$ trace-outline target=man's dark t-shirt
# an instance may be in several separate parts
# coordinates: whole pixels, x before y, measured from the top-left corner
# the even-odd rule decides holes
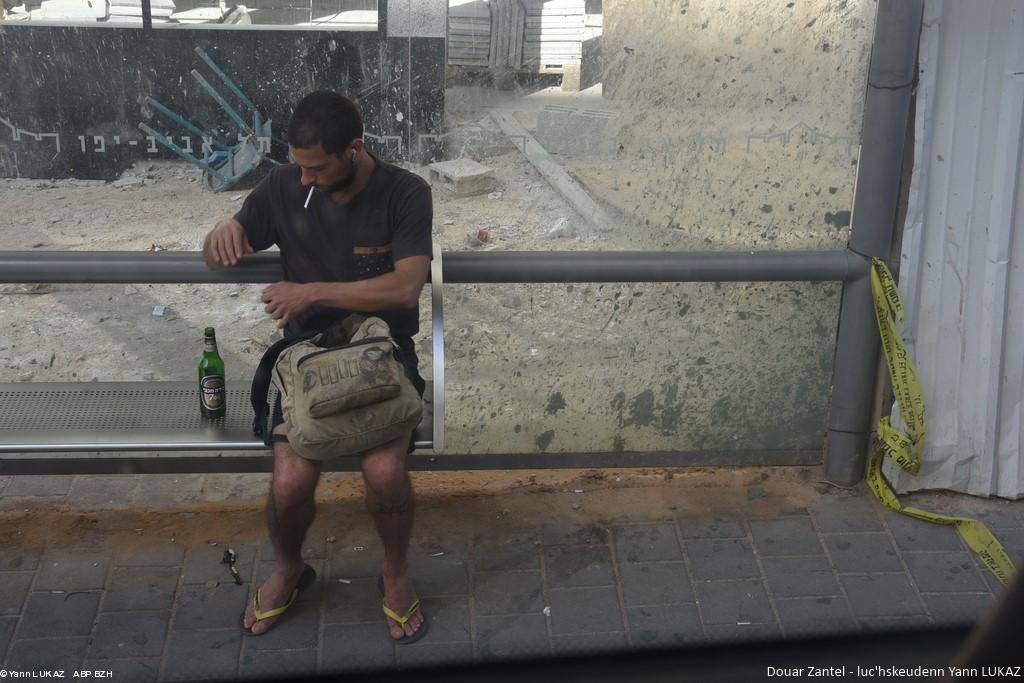
[[[300,183],[301,168],[293,164],[276,167],[254,188],[235,217],[243,226],[250,245],[256,252],[278,244],[285,280],[298,283],[321,282],[345,282],[367,279],[393,271],[393,263],[407,257],[419,255],[431,256],[432,203],[429,185],[419,176],[375,158],[375,167],[367,186],[347,204],[341,204],[318,192],[314,192],[307,208],[303,208],[309,190]],[[314,305],[287,325],[286,336],[324,328],[348,315],[351,311]],[[359,312],[379,316],[388,323],[397,341],[410,340],[419,330],[418,306],[412,309]]]

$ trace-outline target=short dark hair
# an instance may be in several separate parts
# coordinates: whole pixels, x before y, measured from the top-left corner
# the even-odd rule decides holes
[[[309,148],[319,145],[328,153],[339,154],[355,139],[363,137],[363,124],[361,115],[353,102],[341,94],[330,91],[316,91],[305,96],[294,109],[289,123],[287,136],[289,144],[298,148]]]

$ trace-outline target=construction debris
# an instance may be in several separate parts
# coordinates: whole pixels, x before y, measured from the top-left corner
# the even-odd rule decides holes
[[[614,157],[617,151],[617,134],[619,116],[617,112],[607,110],[585,109],[555,105],[547,105],[539,113],[536,134],[537,141],[549,152],[577,157]]]
[[[524,64],[556,65],[579,64],[582,58],[582,42],[584,35],[586,8],[585,0],[526,0],[525,34],[522,50],[522,60]]]
[[[610,215],[569,175],[562,166],[553,160],[547,150],[529,134],[525,127],[510,113],[494,110],[491,115],[511,141],[526,157],[556,191],[564,197],[583,218],[601,232],[610,232],[613,228],[614,222]]]
[[[494,189],[497,183],[493,169],[468,158],[461,158],[453,160],[434,163],[428,166],[428,172],[431,182],[452,192],[457,197],[464,197],[487,193]]]
[[[486,0],[474,0],[458,4],[449,3],[448,24],[448,64],[456,66],[465,66],[488,67],[490,62],[491,26],[491,11]]]
[[[575,237],[575,228],[566,217],[562,217],[557,220],[555,224],[547,233],[547,237],[553,239],[561,239]]]

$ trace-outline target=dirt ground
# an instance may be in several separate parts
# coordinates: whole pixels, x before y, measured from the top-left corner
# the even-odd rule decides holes
[[[820,467],[794,468],[727,468],[587,470],[555,470],[488,472],[419,472],[412,474],[417,493],[416,544],[428,546],[443,539],[509,534],[539,527],[551,519],[577,526],[680,517],[733,519],[754,514],[765,518],[795,513],[819,495],[843,492],[821,482]],[[40,505],[0,511],[0,545],[6,548],[35,545],[44,538],[52,545],[110,547],[173,540],[177,543],[263,543],[264,532],[262,496],[247,501],[227,503],[194,503],[175,508],[133,508],[125,510],[88,510],[54,511]],[[319,513],[309,538],[334,537],[338,544],[359,543],[372,529],[362,503],[363,488],[357,474],[327,474],[317,491]]]
[[[848,490],[825,481],[821,466],[801,467],[715,467],[622,469],[413,472],[417,501],[413,546],[420,551],[433,551],[468,538],[504,537],[523,532],[535,532],[547,524],[582,528],[656,520],[689,520],[768,519],[805,514],[808,508],[828,498],[863,498],[882,509],[864,484]],[[179,503],[114,509],[72,503],[58,511],[46,498],[9,501],[0,506],[0,546],[10,550],[39,546],[44,540],[52,547],[131,548],[161,543],[234,545],[265,543],[265,482],[246,486],[246,493],[226,502],[183,500]],[[376,546],[375,533],[363,503],[363,484],[357,473],[325,473],[317,490],[318,514],[306,542],[314,546],[322,542],[337,548]],[[919,492],[901,497],[904,504],[943,514],[976,518],[994,514],[1011,515],[1021,502],[973,497],[949,492]]]

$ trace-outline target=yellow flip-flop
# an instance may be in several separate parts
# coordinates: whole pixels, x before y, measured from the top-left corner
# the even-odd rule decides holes
[[[393,639],[396,643],[405,645],[416,642],[426,635],[428,628],[428,621],[426,615],[420,609],[420,602],[418,599],[413,602],[406,611],[405,615],[400,615],[387,606],[384,596],[384,581],[383,576],[378,576],[378,588],[382,598],[382,606],[384,614],[397,622],[403,628],[416,612],[419,611],[423,617],[423,621],[418,629],[414,634],[405,636],[399,639]]]
[[[253,600],[255,623],[264,620],[282,615],[294,602],[300,592],[314,583],[316,579],[316,572],[310,565],[306,564],[302,573],[286,604],[281,606],[263,611],[261,605],[261,594],[258,589]],[[242,619],[242,626],[245,631],[254,636],[262,635],[268,632],[272,627],[259,634],[252,633],[251,628],[245,628],[244,619],[244,613]]]

